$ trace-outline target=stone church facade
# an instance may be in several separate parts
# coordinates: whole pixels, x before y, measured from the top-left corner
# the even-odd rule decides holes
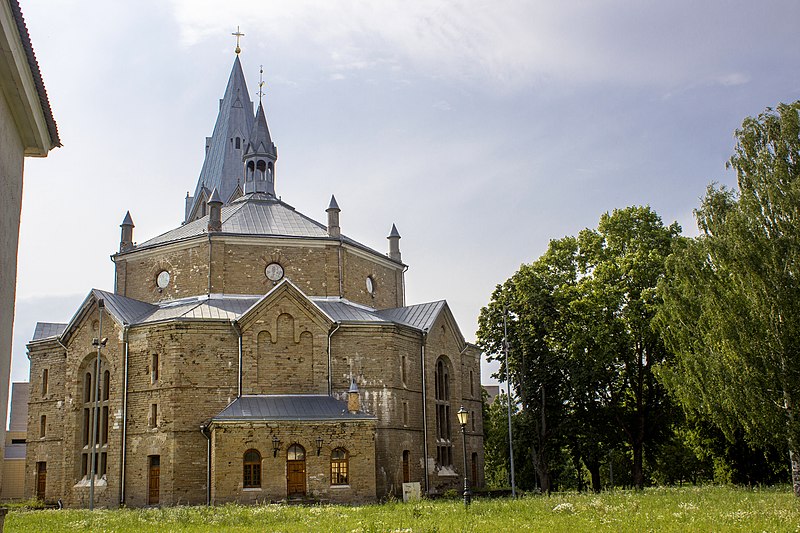
[[[275,194],[277,154],[261,103],[254,114],[237,54],[212,136],[206,140],[206,157],[194,195],[186,195],[183,225],[140,244],[133,243],[133,219],[128,213],[122,223],[119,251],[112,256],[116,272],[114,292],[92,289],[68,324],[39,323],[28,347],[31,369],[25,495],[77,507],[88,506],[92,489],[96,504],[103,507],[274,501],[296,498],[336,502],[367,502],[402,493],[403,482],[419,482],[423,491],[434,493],[462,485],[462,433],[455,412],[463,405],[471,415],[466,428],[467,475],[475,487],[484,483],[479,350],[464,339],[445,301],[406,305],[399,232],[392,225],[386,255],[341,234],[337,201],[331,196],[325,225],[299,213]]]

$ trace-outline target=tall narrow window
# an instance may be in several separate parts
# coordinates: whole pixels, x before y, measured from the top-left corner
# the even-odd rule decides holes
[[[42,396],[46,395],[48,392],[48,377],[49,372],[47,368],[45,368],[42,372],[42,379],[41,392]]]
[[[151,382],[154,384],[158,382],[159,378],[159,354],[152,354],[151,363]]]
[[[241,147],[241,139],[240,137],[236,137],[235,142],[235,147],[236,149],[240,149]]]
[[[331,454],[331,485],[346,485],[349,483],[348,476],[348,453],[346,449],[342,448],[335,448]]]
[[[102,400],[107,402],[109,398],[110,380],[110,373],[107,369],[103,374],[103,379]]]
[[[407,386],[407,360],[405,355],[401,356],[401,381],[403,385],[403,386]]]
[[[100,371],[96,376],[97,368],[96,354],[86,358],[85,365],[84,378],[81,388],[83,399],[83,408],[79,410],[79,416],[82,420],[78,426],[81,430],[80,467],[80,476],[87,478],[93,469],[97,477],[106,474],[106,461],[109,436],[109,421],[110,371],[105,360],[101,357],[100,364]],[[95,451],[94,470],[91,459],[93,446]],[[97,387],[97,396],[99,400],[95,406],[95,387]]]
[[[449,396],[449,367],[448,363],[444,357],[440,357],[436,364],[434,377],[435,381],[435,399],[436,421],[437,451],[437,460],[441,466],[452,466],[452,460],[451,426]]]
[[[404,426],[408,426],[408,420],[409,416],[408,411],[408,402],[404,401],[402,405],[403,405],[403,424]]]
[[[403,480],[404,484],[410,482],[410,454],[409,450],[404,450],[402,456]]]
[[[152,429],[158,426],[158,405],[154,403],[155,404],[151,404],[150,414],[149,421],[149,425]]]
[[[84,403],[91,402],[92,398],[92,372],[86,372],[84,379]]]
[[[245,452],[243,458],[243,488],[261,488],[261,454],[256,450],[252,449]]]
[[[474,398],[474,377],[473,370],[469,370],[469,382],[470,396]]]
[[[41,415],[40,422],[40,438],[41,438],[45,437],[46,433],[46,415]]]
[[[108,443],[109,417],[109,409],[107,405],[102,407],[101,412],[100,444],[102,447]]]

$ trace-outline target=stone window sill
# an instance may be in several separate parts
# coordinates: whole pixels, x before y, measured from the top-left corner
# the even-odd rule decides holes
[[[333,489],[349,489],[352,487],[348,484],[344,485],[331,485],[330,488]]]
[[[242,488],[243,492],[261,492],[262,490],[262,488],[258,487],[249,487],[247,488]]]

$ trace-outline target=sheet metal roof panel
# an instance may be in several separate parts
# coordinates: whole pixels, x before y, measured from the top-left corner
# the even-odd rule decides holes
[[[107,310],[122,320],[123,323],[130,324],[136,323],[140,319],[154,312],[158,306],[98,289],[93,289],[96,298],[104,300]]]
[[[428,331],[446,303],[445,299],[438,301],[397,308],[381,310],[376,311],[376,314],[384,318],[393,322],[405,325],[424,331]]]
[[[336,322],[364,322],[387,323],[392,322],[379,316],[374,312],[341,300],[312,299],[316,304]]]
[[[66,328],[68,324],[41,322],[37,322],[35,328],[33,336],[31,340],[34,341],[52,337],[60,336]]]
[[[258,395],[256,396],[243,396],[238,398],[212,419],[212,421],[263,420],[348,420],[375,419],[374,416],[363,413],[349,413],[345,402],[326,395]]]

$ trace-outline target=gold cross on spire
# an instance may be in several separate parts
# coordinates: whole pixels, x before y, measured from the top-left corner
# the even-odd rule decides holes
[[[239,45],[240,38],[246,34],[241,33],[240,30],[239,26],[237,24],[237,31],[231,34],[232,35],[236,37],[236,44],[235,53],[238,55],[241,51],[241,49]]]
[[[260,65],[260,72],[259,89],[257,93],[258,94],[260,103],[264,93],[263,88],[265,84],[263,80],[263,65]]]

